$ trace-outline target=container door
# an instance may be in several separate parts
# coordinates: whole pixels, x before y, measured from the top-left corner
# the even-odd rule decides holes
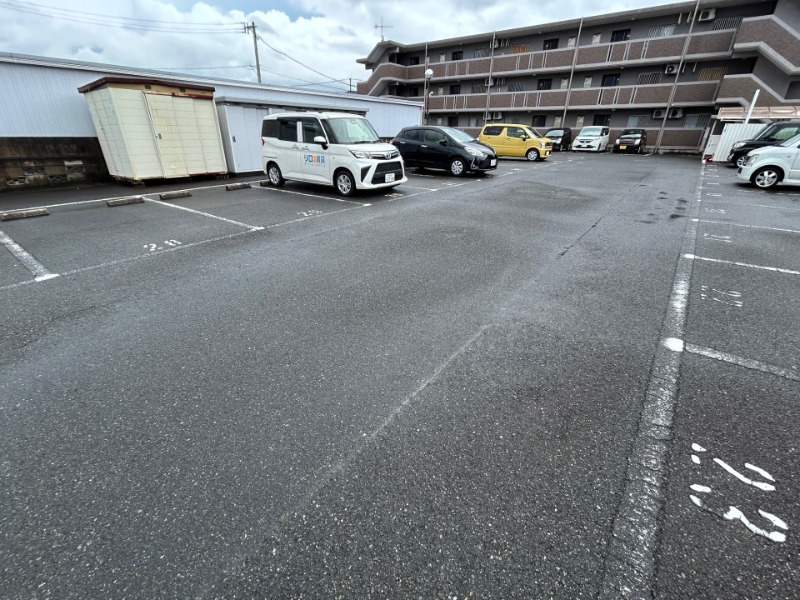
[[[189,174],[222,173],[227,173],[227,164],[225,158],[215,106],[211,99],[188,98],[177,98],[179,102],[179,126],[187,159]]]
[[[151,124],[163,170],[164,178],[179,177],[186,177],[190,174],[187,169],[179,127],[172,96],[148,93],[144,93]]]

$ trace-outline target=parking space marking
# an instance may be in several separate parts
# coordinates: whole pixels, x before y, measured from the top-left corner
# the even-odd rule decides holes
[[[439,191],[439,188],[430,188],[413,186],[405,184],[403,184],[403,188],[417,189],[421,190],[432,191]]]
[[[757,204],[741,203],[726,201],[706,200],[705,203],[723,203],[728,205],[732,207],[737,206],[745,206],[752,207],[767,208],[779,210],[800,210],[800,207],[783,207],[771,205],[763,205]]]
[[[272,187],[268,188],[275,192],[287,194],[298,195],[319,199],[329,200],[338,202],[351,204],[362,205],[362,203],[357,201],[336,197],[325,196],[304,192],[300,192],[279,188]]]
[[[788,274],[800,275],[800,271],[796,271],[788,269],[751,264],[739,262],[697,256],[692,254],[683,254],[684,258],[691,260],[699,260],[709,262],[738,266]]]
[[[58,277],[59,275],[50,271],[43,265],[32,255],[25,250],[3,231],[0,229],[0,242],[33,276],[35,281],[42,281]]]
[[[776,228],[763,226],[758,226],[742,224],[722,222],[718,221],[711,220],[693,219],[697,222],[715,224],[747,228],[761,229],[765,230],[774,231],[794,233],[800,233],[800,230],[796,230],[780,228]]]
[[[263,227],[251,225],[200,211],[186,207],[150,198],[143,196],[146,201],[164,206],[181,210],[195,214],[218,220],[238,226],[246,228],[252,231],[259,231],[264,229]]]
[[[355,210],[365,207],[373,206],[370,204],[359,204],[356,206],[350,207],[328,212],[312,215],[305,216],[292,220],[269,225],[268,225],[260,229],[272,229],[309,220]]]
[[[655,557],[664,499],[663,489],[676,402],[682,355],[661,342],[655,350],[642,410],[627,467],[624,491],[614,521],[603,578],[598,596],[599,600],[617,600],[621,597],[632,598],[644,598],[650,595],[655,566]],[[686,325],[689,295],[694,261],[685,259],[693,252],[697,242],[697,222],[688,218],[682,240],[669,300],[661,327],[660,339],[684,339]],[[690,217],[697,217],[703,192],[702,176],[705,172],[703,167],[695,188],[694,201],[690,206]]]
[[[789,369],[738,356],[712,349],[687,343],[683,345],[683,349],[687,352],[699,355],[716,360],[732,364],[778,376],[794,381],[800,381],[800,373],[795,369]]]

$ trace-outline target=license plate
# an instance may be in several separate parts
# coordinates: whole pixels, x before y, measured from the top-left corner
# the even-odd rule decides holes
[[[395,175],[394,173],[390,173],[385,175],[385,182],[389,183],[390,182],[394,182],[395,180]]]
[[[490,163],[491,164],[489,165],[493,167],[497,165],[497,159],[491,159]]]
[[[625,145],[620,145],[619,148],[620,150],[624,150],[628,147]]]

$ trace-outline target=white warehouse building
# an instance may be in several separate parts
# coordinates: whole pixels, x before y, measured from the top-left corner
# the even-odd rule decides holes
[[[349,93],[340,94],[133,68],[0,52],[0,79],[3,83],[3,100],[0,104],[0,190],[108,178],[108,171],[86,99],[79,89],[105,77],[130,77],[212,87],[228,172],[234,174],[257,172],[261,170],[260,147],[260,122],[264,115],[289,110],[317,110],[350,112],[365,115],[382,138],[391,139],[401,128],[421,123],[422,101],[374,97]]]

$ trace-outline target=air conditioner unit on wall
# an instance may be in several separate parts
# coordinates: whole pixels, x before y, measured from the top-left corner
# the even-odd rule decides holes
[[[490,78],[490,79],[485,80],[485,83],[486,87],[492,87],[494,84],[494,80]]]
[[[667,64],[665,67],[665,74],[676,74],[678,71],[678,67],[679,67],[678,63],[673,63],[671,64]]]
[[[698,18],[698,22],[710,21],[715,18],[715,8],[710,8],[706,9],[700,11]]]
[[[653,119],[663,119],[664,115],[665,115],[666,111],[665,109],[658,109],[653,112]]]
[[[672,119],[676,119],[684,117],[683,116],[683,109],[679,108],[672,108],[669,112],[668,118]]]

